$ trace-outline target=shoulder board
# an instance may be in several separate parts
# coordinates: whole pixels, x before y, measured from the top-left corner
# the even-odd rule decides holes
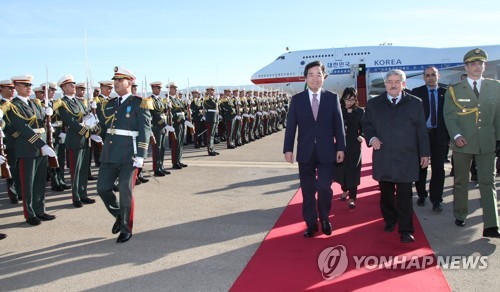
[[[42,107],[42,104],[40,99],[36,98],[32,99],[31,100],[31,101],[41,107]]]
[[[489,78],[485,78],[483,79],[491,82],[499,83],[500,81],[500,80],[493,79]]]
[[[113,101],[117,99],[117,97],[114,97],[107,99],[108,102]]]
[[[57,100],[56,99],[53,103],[53,107],[52,105],[54,111],[55,111],[61,107],[63,102],[62,98],[61,98]]]
[[[9,101],[6,102],[0,107],[4,114],[8,112],[14,105]]]
[[[146,109],[153,110],[154,108],[153,100],[151,98],[147,98],[143,99],[141,97],[141,102],[140,106],[141,108]]]

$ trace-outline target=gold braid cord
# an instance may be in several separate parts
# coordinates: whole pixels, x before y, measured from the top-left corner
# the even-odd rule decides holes
[[[479,109],[477,107],[473,108],[466,108],[459,103],[458,102],[455,95],[454,90],[452,86],[449,87],[449,88],[453,103],[462,111],[460,112],[458,112],[457,115],[465,115],[472,114],[474,113],[475,115],[476,125],[478,122]]]

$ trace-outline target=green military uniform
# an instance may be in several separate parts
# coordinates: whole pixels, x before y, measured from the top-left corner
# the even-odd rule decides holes
[[[207,130],[207,138],[206,142],[208,154],[212,156],[217,154],[214,149],[214,141],[215,133],[218,122],[218,103],[217,99],[213,96],[205,95],[203,102],[203,106],[205,114],[205,119]]]
[[[165,128],[167,124],[166,121],[166,115],[167,107],[159,96],[152,95],[149,99],[154,108],[151,110],[152,122],[152,133],[157,144],[152,145],[152,150],[153,170],[155,173],[155,175],[161,175],[166,173],[166,170],[164,168],[164,162],[166,139],[167,138],[166,133],[167,133]]]
[[[225,96],[221,98],[220,105],[224,123],[226,127],[225,130],[226,134],[226,138],[227,148],[231,149],[235,147],[235,121],[236,113],[235,106],[233,102],[231,97]]]
[[[190,108],[192,112],[192,117],[193,123],[195,127],[194,142],[194,146],[195,148],[199,148],[203,145],[202,141],[205,141],[204,137],[206,137],[206,134],[200,134],[205,131],[204,130],[203,115],[203,104],[201,98],[194,98],[191,102]]]
[[[69,161],[70,173],[72,181],[72,198],[74,206],[81,207],[81,201],[85,202],[88,197],[87,190],[88,178],[90,163],[90,149],[89,138],[91,134],[97,133],[97,129],[92,131],[82,124],[84,116],[90,115],[90,111],[84,101],[74,97],[63,96],[54,106],[66,128],[66,137],[65,141],[66,147],[69,151]]]
[[[6,115],[5,119],[12,125],[15,130],[13,136],[15,140],[14,146],[16,150],[15,154],[18,162],[18,170],[20,179],[23,202],[23,206],[24,216],[27,221],[32,220],[38,221],[37,217],[45,214],[45,186],[47,171],[47,157],[42,155],[41,148],[46,145],[46,132],[44,126],[45,113],[38,100],[29,100],[26,104],[20,97],[16,97],[9,103],[5,103],[2,109]]]
[[[150,111],[153,107],[150,101],[137,96],[125,95],[126,99],[119,105],[120,97],[102,101],[98,113],[101,132],[105,130],[106,134],[100,160],[100,166],[97,185],[97,192],[102,199],[108,211],[116,218],[121,218],[120,232],[131,234],[133,225],[134,213],[134,200],[132,192],[137,175],[137,168],[133,167],[134,157],[146,158],[147,154],[149,139],[151,135],[151,116]],[[118,177],[119,203],[113,191],[114,182]]]
[[[500,141],[500,83],[496,80],[482,79],[478,97],[467,80],[451,85],[446,93],[443,111],[446,125],[450,138],[455,139],[460,135],[466,139],[467,143],[464,147],[459,148],[452,142],[450,147],[453,151],[454,169],[454,215],[457,220],[465,220],[468,214],[468,196],[469,170],[472,159],[476,160],[479,187],[481,195],[481,203],[483,211],[484,228],[499,227],[496,191],[494,178],[495,166],[495,153],[496,141]]]
[[[185,132],[186,110],[187,110],[185,105],[178,97],[174,96],[170,96],[171,105],[171,109],[173,124],[175,131],[175,135],[176,139],[172,141],[171,156],[172,164],[174,168],[182,168],[183,166],[182,160],[184,141],[185,143]]]
[[[64,139],[60,138],[60,134],[63,133],[65,134],[65,126],[58,113],[54,109],[54,114],[51,118],[51,122],[54,129],[53,138],[54,136],[54,141],[53,145],[57,156],[59,167],[57,168],[50,169],[51,173],[51,185],[53,190],[57,190],[62,191],[69,188],[66,184],[64,179],[66,159],[66,147]],[[53,109],[56,102],[52,101],[49,101],[49,106]]]
[[[3,142],[5,146],[5,153],[7,157],[6,163],[8,163],[11,173],[12,178],[7,179],[7,186],[8,194],[9,198],[12,203],[18,203],[19,200],[22,200],[20,180],[16,161],[16,155],[15,140],[13,136],[15,130],[11,124],[6,118],[1,121],[1,125],[4,135]],[[7,103],[10,103],[10,101],[2,98],[0,101],[0,107],[4,106],[8,107]]]

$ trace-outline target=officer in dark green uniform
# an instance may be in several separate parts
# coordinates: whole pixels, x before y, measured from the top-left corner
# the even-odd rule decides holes
[[[199,90],[192,90],[192,94],[193,98],[191,101],[190,108],[193,114],[191,114],[195,129],[194,138],[194,148],[201,148],[204,143],[202,142],[206,140],[206,133],[203,120],[203,102],[200,97],[200,93]]]
[[[13,126],[4,119],[2,122],[3,133],[4,135],[3,139],[3,143],[5,146],[5,153],[7,156],[7,162],[10,168],[12,178],[7,179],[7,188],[9,199],[12,204],[18,204],[20,199],[22,201],[21,193],[20,182],[16,164],[16,157],[14,143],[15,141],[13,137],[14,131]],[[10,102],[14,96],[14,83],[10,80],[4,80],[0,82],[0,96],[1,94],[0,106],[2,106],[6,103]]]
[[[85,124],[89,118],[96,118],[90,113],[90,109],[84,104],[84,100],[75,98],[76,88],[72,75],[64,75],[58,82],[59,87],[62,89],[64,96],[55,103],[54,107],[65,127],[65,135],[66,133],[65,143],[66,147],[69,151],[69,162],[70,174],[72,182],[72,202],[75,207],[80,208],[85,204],[92,204],[96,201],[88,197],[87,190],[90,151],[89,138],[91,134],[96,134],[97,130],[95,127],[91,128]],[[96,123],[90,123],[93,127]]]
[[[169,97],[171,105],[171,110],[172,116],[173,126],[175,130],[175,135],[176,139],[172,141],[172,145],[171,156],[172,161],[173,169],[181,169],[188,166],[182,162],[183,149],[185,140],[186,120],[187,109],[184,103],[177,95],[177,86],[175,82],[168,83],[169,91]]]
[[[137,175],[137,168],[142,167],[148,150],[149,138],[151,134],[151,117],[150,112],[153,108],[151,102],[140,97],[131,95],[131,89],[135,76],[132,72],[124,68],[115,67],[114,81],[115,91],[119,97],[103,101],[99,115],[99,128],[106,131],[103,149],[100,159],[101,163],[97,185],[97,191],[108,210],[116,219],[112,229],[113,234],[121,232],[117,239],[117,243],[126,242],[131,238],[134,218],[134,200],[132,192]],[[119,203],[113,190],[114,183],[118,177]]]
[[[153,105],[153,110],[151,110],[152,122],[152,133],[154,137],[155,143],[152,147],[152,159],[154,176],[161,177],[171,173],[164,168],[165,146],[167,137],[167,121],[166,123],[167,106],[160,97],[161,89],[163,84],[160,80],[150,83],[152,91],[152,95],[149,97],[150,101]]]
[[[218,101],[215,96],[214,93],[215,88],[212,86],[207,88],[206,87],[206,92],[203,101],[203,106],[204,116],[206,124],[207,130],[207,138],[206,142],[208,153],[208,155],[213,156],[220,154],[214,150],[214,141],[215,133],[218,123]]]
[[[465,69],[467,73],[467,79],[455,84],[451,85],[446,93],[443,109],[444,117],[449,136],[454,142],[449,145],[453,152],[454,168],[454,208],[455,224],[461,227],[465,226],[465,221],[468,214],[468,198],[469,170],[472,160],[476,159],[478,181],[481,197],[481,205],[483,209],[483,219],[484,225],[483,236],[499,238],[500,234],[498,230],[499,225],[495,179],[495,152],[500,152],[500,84],[498,80],[487,79],[482,76],[484,71],[487,58],[487,53],[478,48],[467,52],[464,57]]]
[[[224,89],[224,95],[220,102],[221,111],[223,116],[223,119],[225,126],[227,149],[233,149],[236,147],[235,142],[235,129],[236,131],[235,122],[236,112],[235,105],[232,99],[230,89]]]
[[[55,215],[50,215],[45,212],[45,186],[47,171],[47,156],[56,157],[55,151],[46,144],[46,131],[44,127],[46,114],[50,116],[53,112],[50,107],[43,109],[39,100],[30,100],[32,80],[32,75],[23,75],[11,77],[18,95],[9,103],[4,104],[2,108],[5,114],[5,118],[13,127],[16,132],[14,133],[16,153],[22,192],[24,216],[28,224],[36,226],[40,224],[42,220],[51,220],[55,219]]]

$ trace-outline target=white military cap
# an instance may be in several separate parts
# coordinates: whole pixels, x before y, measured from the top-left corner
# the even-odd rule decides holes
[[[14,85],[12,81],[13,80],[1,80],[0,82],[0,86],[10,87],[14,87]]]
[[[105,80],[97,82],[102,86],[104,86],[113,87],[114,83],[113,81],[108,80]]]
[[[71,83],[75,84],[74,80],[73,75],[69,74],[62,76],[57,83],[58,86],[61,87],[65,84]]]
[[[32,84],[33,76],[31,75],[18,75],[20,76],[15,76],[11,77],[11,81],[15,84],[16,83],[21,83]]]
[[[152,82],[149,84],[151,87],[156,86],[162,87],[163,85],[164,84],[160,81],[155,81],[153,82]]]
[[[43,92],[43,88],[40,86],[38,87],[36,87],[32,90],[35,92]]]
[[[80,82],[82,83],[76,83],[75,87],[80,88],[85,88],[86,90],[87,86],[85,82]]]
[[[100,86],[94,86],[93,88],[94,92],[96,90],[100,90]]]
[[[215,87],[213,86],[209,86],[205,89],[208,90],[215,90]]]
[[[135,74],[131,71],[125,68],[117,66],[115,66],[114,71],[115,72],[113,77],[112,80],[119,79],[128,79],[134,81],[136,78]]]
[[[171,82],[167,84],[166,87],[167,88],[173,87],[177,88],[178,87],[176,83],[177,82]]]
[[[47,87],[54,89],[58,90],[57,89],[57,84],[52,82],[48,82],[43,83],[40,85],[43,89],[48,83],[49,86]]]

